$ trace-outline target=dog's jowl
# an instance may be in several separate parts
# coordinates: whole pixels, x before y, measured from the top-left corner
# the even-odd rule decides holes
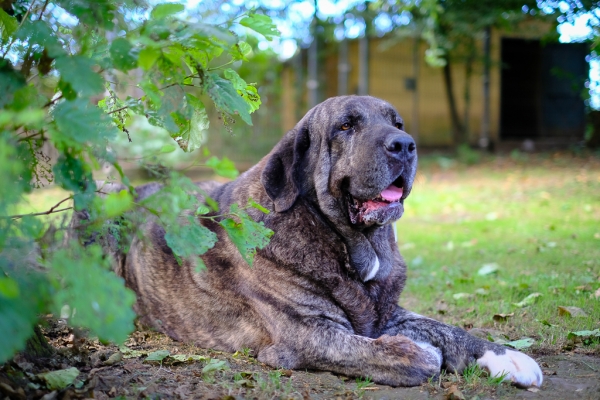
[[[476,362],[494,375],[505,374],[506,378],[522,386],[541,386],[542,374],[536,362],[525,354],[473,337],[465,331],[410,312],[397,305],[406,280],[406,265],[398,250],[391,224],[402,216],[406,199],[410,194],[417,166],[417,149],[414,141],[404,130],[403,119],[389,103],[372,97],[346,96],[329,99],[310,110],[263,160],[234,181],[220,185],[207,183],[203,186],[224,211],[234,202],[244,206],[250,197],[270,210],[269,215],[250,210],[252,217],[274,231],[270,244],[256,255],[253,268],[249,267],[217,223],[206,222],[206,226],[218,235],[218,244],[201,257],[208,269],[198,273],[188,260],[179,265],[166,243],[163,229],[149,222],[145,228],[144,239],[134,238],[128,255],[118,257],[117,269],[137,295],[137,311],[147,323],[178,340],[193,342],[200,346],[229,351],[249,347],[260,361],[274,367],[322,369],[350,376],[369,376],[374,382],[396,386],[419,385],[445,368],[449,371],[460,371],[471,362]],[[154,185],[139,188],[138,194],[157,190]]]

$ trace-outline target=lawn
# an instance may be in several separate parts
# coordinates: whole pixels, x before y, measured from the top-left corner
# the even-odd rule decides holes
[[[569,332],[600,328],[600,158],[547,154],[527,157],[490,157],[471,167],[443,157],[425,157],[411,194],[405,203],[405,214],[397,224],[399,247],[408,265],[409,273],[406,289],[401,300],[402,305],[416,312],[463,327],[491,328],[504,332],[512,340],[528,337],[536,340],[533,349],[557,350],[572,347],[572,343],[567,338]],[[517,304],[530,295],[530,305]],[[597,344],[586,348],[598,352]],[[558,307],[576,307],[580,310]]]
[[[419,172],[411,194],[405,203],[405,214],[397,224],[399,247],[408,265],[408,283],[399,303],[408,309],[440,320],[467,328],[491,328],[506,333],[505,341],[528,337],[536,340],[533,349],[560,350],[573,344],[567,339],[568,333],[600,328],[600,158],[554,154],[542,154],[533,156],[486,157],[473,166],[440,156],[422,156]],[[21,213],[46,211],[68,195],[60,189],[48,188],[34,192],[16,212]],[[585,315],[569,316],[569,309],[562,310],[558,307],[578,307]],[[536,296],[531,305],[520,307],[516,305],[530,295]],[[599,346],[591,345],[586,350],[598,351]],[[42,218],[61,218],[60,214]]]
[[[487,156],[473,166],[440,156],[422,156],[419,173],[410,196],[405,203],[405,215],[397,224],[399,246],[408,264],[408,283],[399,303],[413,311],[475,331],[484,337],[505,342],[526,339],[518,343],[540,363],[546,379],[537,398],[562,399],[572,397],[575,390],[580,398],[597,398],[600,345],[597,338],[586,333],[578,342],[569,338],[569,333],[600,328],[600,157],[543,154],[532,156],[515,154],[501,157]],[[416,388],[393,388],[373,384],[367,379],[350,379],[324,372],[273,370],[261,364],[247,352],[229,354],[173,341],[163,335],[144,330],[134,332],[122,347],[101,344],[93,339],[78,338],[77,346],[71,348],[78,332],[52,319],[43,329],[53,345],[61,350],[54,356],[52,369],[77,365],[84,388],[67,388],[72,394],[92,393],[100,398],[121,396],[229,398],[233,395],[248,398],[334,398],[466,398],[507,398],[524,397],[524,392],[487,375],[472,365],[462,375],[444,374]],[[58,188],[46,188],[33,194],[14,212],[19,213],[44,212],[69,195]],[[201,361],[147,363],[146,356],[165,351],[175,355],[192,354]],[[15,381],[13,367],[2,367],[0,371],[0,381],[12,382],[13,387],[24,387],[26,381]],[[47,219],[69,217],[67,212],[43,217]],[[35,366],[36,371],[46,370],[47,366],[42,361]],[[81,354],[89,354],[85,362],[81,362]]]

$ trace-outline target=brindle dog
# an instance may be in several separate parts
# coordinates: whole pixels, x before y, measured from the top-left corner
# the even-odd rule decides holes
[[[396,386],[417,386],[444,369],[460,372],[468,363],[476,362],[494,375],[506,374],[506,378],[521,386],[540,386],[543,380],[540,368],[529,356],[472,336],[463,330],[408,311],[397,305],[406,280],[406,265],[399,252],[391,224],[403,215],[404,201],[411,191],[417,165],[416,142],[404,131],[403,119],[389,103],[372,97],[344,96],[329,99],[310,110],[264,159],[234,181],[221,185],[207,185],[208,193],[226,211],[233,202],[244,206],[250,197],[270,210],[269,215],[252,210],[252,217],[274,231],[270,244],[256,254],[253,269],[244,261],[223,230],[215,223],[203,222],[218,235],[218,244],[201,257],[208,269],[197,273],[189,260],[179,265],[164,238],[164,231],[156,224],[148,223],[144,240],[134,239],[128,254],[119,256],[117,269],[137,295],[137,311],[146,322],[178,340],[193,342],[199,346],[231,352],[249,347],[260,361],[273,367],[320,369],[351,376],[369,376],[374,382]],[[146,196],[158,190],[157,185],[138,188],[138,195]]]

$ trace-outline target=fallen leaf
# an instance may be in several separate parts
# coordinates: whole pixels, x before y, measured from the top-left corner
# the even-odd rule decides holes
[[[543,375],[551,376],[553,375],[557,375],[557,371],[553,370],[543,370]]]
[[[210,359],[209,363],[202,369],[202,373],[205,374],[223,370],[228,370],[230,369],[226,362],[227,361],[215,359]]]
[[[514,313],[509,313],[511,314],[496,314],[493,316],[493,320],[497,322],[507,322],[508,318],[513,317],[514,315]]]
[[[600,298],[600,288],[599,288],[595,291],[594,296],[597,300],[598,299]]]
[[[71,366],[71,368],[53,371],[36,375],[45,382],[48,389],[53,390],[60,390],[65,388],[74,382],[80,372],[77,368]]]
[[[437,310],[438,313],[442,315],[447,313],[448,309],[448,305],[443,301],[439,301],[436,306]]]
[[[516,303],[512,303],[513,306],[519,307],[521,308],[527,306],[532,305],[536,302],[538,297],[542,296],[541,293],[535,293],[530,294],[526,297],[520,302]]]
[[[590,285],[582,285],[574,288],[577,291],[592,291],[592,289]]]
[[[490,293],[488,291],[482,288],[479,288],[475,290],[475,294],[483,296],[486,296]]]
[[[581,317],[587,317],[588,315],[580,308],[572,306],[558,306],[558,313],[560,316]]]
[[[594,236],[595,239],[599,239],[600,241],[600,233],[595,233]]]
[[[162,362],[163,359],[170,355],[170,352],[167,350],[159,350],[149,354],[144,361],[144,362],[149,361],[155,361]]]
[[[478,270],[477,274],[481,276],[484,276],[496,273],[499,271],[500,267],[497,263],[487,263],[489,264],[485,264]]]
[[[210,357],[208,357],[197,355],[175,354],[177,355],[169,355],[169,359],[170,358],[178,362],[200,361],[208,361]]]
[[[511,341],[504,344],[511,347],[512,347],[518,350],[525,349],[532,346],[535,342],[535,340],[531,338],[524,338],[519,340]]]
[[[121,352],[117,352],[113,354],[102,364],[108,366],[113,365],[123,360],[123,356]]]
[[[473,297],[473,295],[468,293],[455,293],[457,294],[453,294],[453,298],[456,300],[469,298]]]
[[[465,397],[456,385],[451,385],[446,391],[446,399],[451,400],[463,400],[466,398]]]
[[[572,332],[568,332],[567,339],[572,341],[575,343],[581,342],[585,345],[590,345],[595,342],[600,342],[600,329],[596,329],[592,331],[587,330]]]
[[[121,346],[120,345],[119,350],[122,354],[123,358],[134,358],[144,356],[148,354],[148,352],[144,351],[134,350],[129,348],[125,346]]]
[[[527,391],[535,393],[539,392],[540,389],[539,388],[531,387],[527,389]]]

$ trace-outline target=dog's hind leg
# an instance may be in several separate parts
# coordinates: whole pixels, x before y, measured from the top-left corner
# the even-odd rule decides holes
[[[430,346],[421,346],[409,338],[399,335],[394,336],[384,335],[377,339],[356,335],[326,320],[315,320],[296,326],[290,329],[290,336],[258,351],[258,360],[274,367],[320,369],[355,377],[368,377],[377,383],[395,386],[416,386],[439,374],[441,366],[441,354]]]

